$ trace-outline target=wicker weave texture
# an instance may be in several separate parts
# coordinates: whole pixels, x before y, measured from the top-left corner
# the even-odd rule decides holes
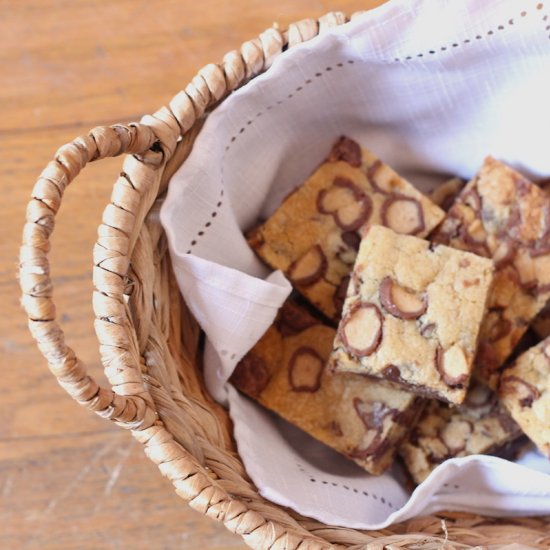
[[[228,94],[268,68],[275,58],[285,50],[348,20],[344,14],[332,12],[317,20],[309,19],[294,23],[285,31],[272,28],[226,55],[221,64],[211,64],[201,69],[188,86],[156,113],[143,117],[140,123],[99,127],[61,147],[38,178],[28,205],[20,255],[20,285],[30,330],[55,377],[71,397],[95,413],[127,429],[144,445],[146,454],[172,482],[178,494],[195,509],[221,522],[255,548],[292,549],[347,547],[375,549],[500,547],[515,541],[526,548],[550,548],[550,518],[492,519],[455,512],[413,520],[384,530],[367,532],[326,526],[264,500],[248,478],[234,446],[228,414],[205,393],[200,373],[199,330],[181,298],[172,273],[165,237],[158,222],[158,210],[171,176],[186,158],[208,112]],[[55,220],[66,188],[90,161],[127,154],[98,231],[98,239],[94,249],[94,296],[95,327],[105,371],[111,387],[100,387],[67,343],[56,318],[48,256]]]

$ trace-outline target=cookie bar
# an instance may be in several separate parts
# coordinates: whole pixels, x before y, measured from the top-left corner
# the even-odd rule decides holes
[[[501,449],[521,435],[521,430],[498,401],[494,392],[481,383],[473,383],[468,392],[465,402],[459,407],[452,407],[440,402],[432,401],[426,406],[417,423],[399,448],[399,453],[415,482],[420,484],[437,465],[450,458],[460,457],[476,454],[500,454]]]
[[[466,184],[466,182],[459,178],[453,178],[438,186],[429,193],[428,196],[433,202],[445,211],[449,210],[457,197]]]
[[[337,372],[355,372],[399,382],[414,392],[457,404],[463,401],[469,381],[480,327],[493,272],[493,261],[469,253],[443,246],[433,246],[428,241],[410,236],[400,235],[383,226],[369,226],[361,244],[349,287],[331,358],[331,364]]]
[[[512,365],[504,370],[501,377],[499,389],[499,398],[526,435],[536,444],[543,454],[550,458],[550,338],[547,338],[521,355],[516,360]]]
[[[418,397],[386,383],[355,375],[335,375],[325,368],[335,333],[334,329],[323,324],[300,306],[288,301],[281,310],[275,323],[237,366],[231,379],[234,386],[315,438],[350,458],[372,474],[380,474],[392,463],[396,448],[422,407]]]
[[[342,137],[334,146],[328,158],[306,182],[288,197],[266,223],[255,229],[249,237],[249,244],[267,264],[284,272],[296,289],[329,318],[338,321],[351,271],[360,241],[358,230],[367,223],[386,225],[398,232],[425,237],[443,220],[444,214],[439,208],[370,152],[348,138]]]
[[[493,287],[488,304],[488,313],[481,329],[479,353],[476,359],[476,373],[495,390],[498,383],[499,370],[533,319],[542,308],[550,295],[550,198],[544,191],[504,164],[488,156],[478,174],[464,189],[450,210],[447,217],[433,236],[433,241],[476,253],[494,259],[496,271]]]

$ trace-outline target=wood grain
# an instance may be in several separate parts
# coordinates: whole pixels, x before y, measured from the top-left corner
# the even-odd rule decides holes
[[[156,467],[144,455],[139,444],[125,433],[118,431],[48,437],[20,438],[14,441],[0,443],[0,472],[7,470],[0,485],[3,500],[11,502],[2,512],[2,548],[54,550],[71,549],[91,550],[99,548],[119,549],[126,548],[243,548],[239,538],[228,533],[213,521],[208,521],[182,504],[169,483],[160,476]]]
[[[244,548],[242,541],[211,520],[201,516],[184,504],[128,434],[81,409],[58,387],[30,338],[19,304],[19,290],[15,276],[24,209],[35,178],[59,146],[96,125],[135,120],[161,106],[180,90],[203,64],[216,60],[277,21],[282,27],[295,20],[337,10],[348,13],[380,4],[381,0],[335,0],[331,2],[308,0],[282,0],[276,4],[249,0],[186,2],[179,0],[118,0],[114,1],[0,0],[0,171],[3,199],[0,203],[0,303],[1,365],[0,401],[0,548],[87,549],[164,548]],[[120,165],[120,159],[104,161],[87,169],[67,193],[53,238],[51,256],[58,316],[70,343],[98,379],[104,380],[92,324],[91,291],[92,248],[99,219]]]

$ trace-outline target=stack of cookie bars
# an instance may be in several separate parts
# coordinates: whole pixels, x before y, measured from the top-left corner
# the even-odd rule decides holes
[[[249,233],[249,244],[266,264],[285,273],[295,289],[270,328],[236,368],[231,381],[241,391],[375,475],[384,472],[399,453],[415,482],[421,482],[445,459],[479,453],[507,453],[524,433],[550,458],[550,341],[548,323],[536,318],[550,298],[550,199],[544,190],[504,164],[489,157],[468,185],[455,178],[426,196],[365,148],[345,136],[337,141],[326,159],[304,184],[293,191],[267,221]],[[529,326],[534,322],[541,340],[537,343]]]

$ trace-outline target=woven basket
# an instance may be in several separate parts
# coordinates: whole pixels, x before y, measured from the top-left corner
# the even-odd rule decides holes
[[[488,545],[497,548],[516,541],[520,548],[550,548],[550,518],[493,519],[462,513],[448,513],[416,519],[379,531],[361,531],[327,526],[264,500],[252,484],[235,449],[229,416],[205,391],[201,375],[200,330],[182,300],[172,272],[165,237],[159,224],[158,209],[171,177],[186,158],[206,116],[228,94],[268,68],[276,57],[291,47],[348,20],[342,13],[330,13],[317,20],[307,19],[291,25],[284,33],[273,27],[225,56],[222,63],[208,65],[164,108],[134,124],[100,127],[60,148],[39,177],[27,209],[20,259],[20,282],[31,331],[53,374],[71,397],[95,413],[127,429],[144,445],[146,454],[172,482],[178,495],[196,510],[220,522],[254,548],[292,549],[346,547],[375,549],[394,548],[468,548]],[[56,321],[48,256],[50,238],[65,189],[89,162],[123,154],[127,154],[98,232],[93,269],[95,326],[109,388],[100,387],[65,341],[64,334]]]

